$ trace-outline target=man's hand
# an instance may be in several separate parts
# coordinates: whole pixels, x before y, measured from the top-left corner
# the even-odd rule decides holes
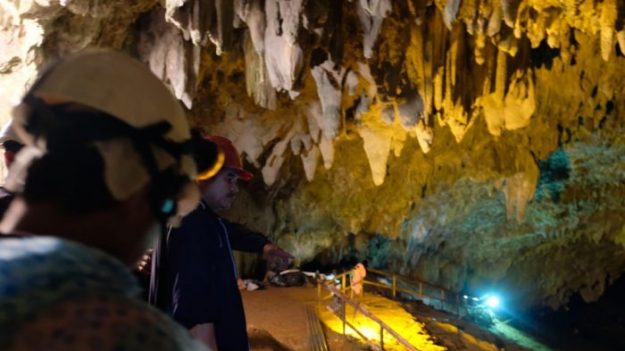
[[[268,266],[269,270],[280,272],[288,268],[295,258],[290,254],[282,249],[278,246],[274,244],[266,244],[263,248],[263,258],[268,261]]]
[[[136,264],[134,268],[136,272],[149,276],[151,272],[152,250],[148,249]]]

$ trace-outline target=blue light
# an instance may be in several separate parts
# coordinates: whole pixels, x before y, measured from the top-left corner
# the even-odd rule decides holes
[[[493,309],[498,307],[500,304],[500,300],[497,296],[493,295],[491,295],[486,297],[485,303],[488,307],[493,308]]]

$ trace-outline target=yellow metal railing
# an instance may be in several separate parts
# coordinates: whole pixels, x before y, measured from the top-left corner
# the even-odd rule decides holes
[[[319,302],[334,297],[338,298],[341,302],[341,312],[337,314],[336,310],[332,310],[335,315],[340,318],[343,324],[342,327],[343,335],[345,335],[347,326],[357,333],[361,338],[369,343],[372,348],[380,350],[384,350],[384,333],[391,335],[395,340],[407,350],[412,351],[420,351],[403,337],[384,322],[372,313],[363,305],[352,299],[345,294],[348,289],[346,281],[347,279],[347,273],[336,276],[336,279],[340,279],[341,283],[341,288],[339,289],[332,284],[324,283],[319,283],[318,288]],[[374,322],[379,326],[379,343],[376,343],[361,333],[358,328],[347,321],[346,305],[350,304],[353,308]],[[326,289],[330,294],[325,297],[320,296],[322,287]]]
[[[340,290],[334,284],[322,283],[317,284],[319,305],[323,301],[335,296],[341,301],[342,309],[342,313],[338,313],[333,310],[334,314],[342,320],[343,326],[343,335],[345,335],[346,327],[349,327],[357,333],[362,339],[367,341],[374,349],[384,350],[384,331],[391,335],[402,345],[408,350],[418,350],[405,339],[363,306],[346,295],[351,286],[348,286],[349,272],[345,272],[336,276],[333,281],[340,280]],[[369,274],[363,281],[364,285],[390,290],[393,298],[397,297],[398,293],[404,293],[422,300],[426,298],[437,300],[442,304],[450,304],[453,308],[449,309],[445,309],[460,316],[461,311],[460,296],[456,293],[441,287],[418,280],[410,280],[399,275],[378,270],[372,269],[368,269],[367,271],[376,275],[390,278],[390,284],[385,284],[371,279]],[[345,309],[345,304],[349,304],[359,311],[364,315],[379,325],[380,329],[380,336],[378,345],[362,334],[356,327],[348,322],[346,318]],[[322,297],[322,287],[330,292],[329,296]],[[434,292],[437,296],[427,292]],[[398,286],[401,281],[403,286]]]
[[[377,287],[391,291],[393,298],[397,297],[398,291],[422,300],[427,297],[427,298],[439,301],[441,305],[446,304],[451,305],[452,308],[446,308],[447,311],[460,315],[461,311],[460,295],[445,288],[416,279],[409,279],[396,274],[373,269],[367,269],[368,272],[385,277],[390,278],[390,285],[371,280],[369,276],[365,280],[363,284]],[[405,287],[398,287],[398,282],[403,282]],[[435,292],[435,294],[429,293],[425,291]]]

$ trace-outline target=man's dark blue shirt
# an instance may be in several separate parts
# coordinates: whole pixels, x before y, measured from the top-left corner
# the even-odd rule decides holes
[[[158,285],[158,296],[155,302],[178,322],[188,328],[207,323],[214,323],[217,343],[220,350],[248,350],[248,344],[245,317],[240,294],[238,289],[236,269],[232,254],[232,249],[250,252],[262,252],[264,245],[269,242],[264,235],[247,230],[242,226],[231,223],[221,218],[202,202],[199,207],[183,219],[180,227],[170,231],[164,246],[156,250],[155,263],[161,265],[152,271],[160,278]]]

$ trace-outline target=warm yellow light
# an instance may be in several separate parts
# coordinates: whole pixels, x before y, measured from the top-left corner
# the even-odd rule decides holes
[[[424,351],[439,351],[446,350],[444,346],[435,345],[423,324],[415,320],[413,316],[402,308],[397,302],[372,294],[367,294],[361,300],[361,304],[401,335],[417,349]],[[347,306],[345,312],[347,322],[352,325],[370,342],[377,345],[380,345],[380,327],[378,324],[350,306]],[[320,310],[320,318],[327,327],[338,334],[342,334],[343,330],[343,322],[327,308],[323,306]],[[384,350],[406,350],[392,335],[384,330],[383,334]],[[346,325],[345,330],[345,334],[356,339],[366,342],[356,331]]]

